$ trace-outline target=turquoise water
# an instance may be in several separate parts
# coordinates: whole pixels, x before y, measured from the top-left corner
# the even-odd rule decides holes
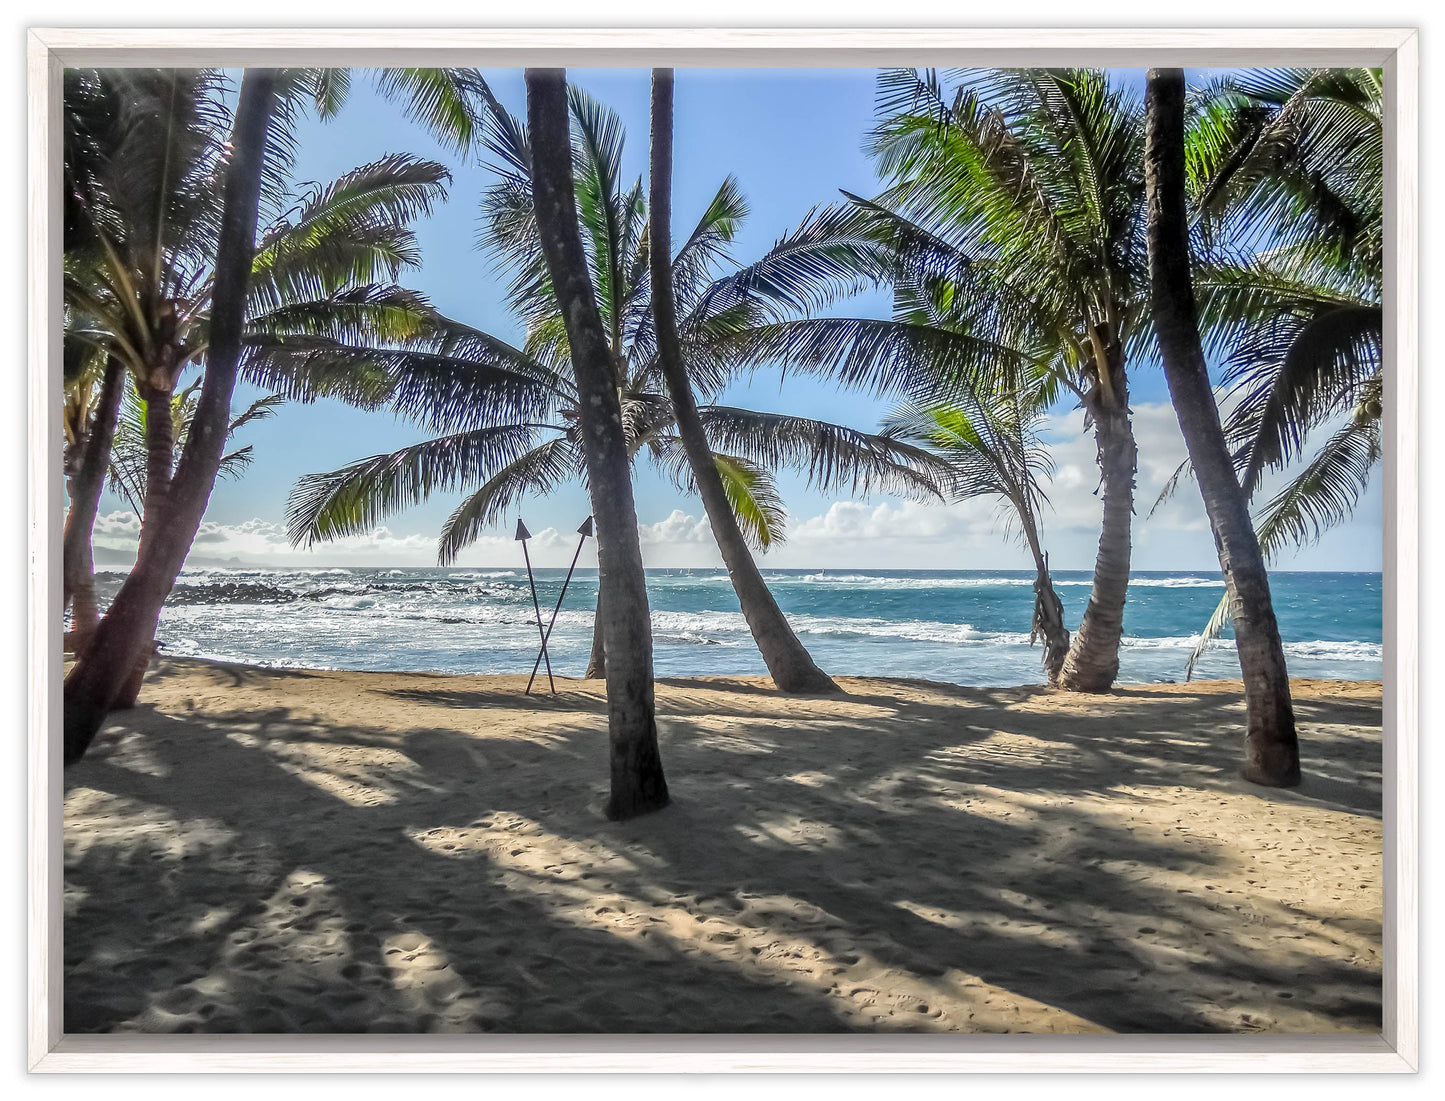
[[[198,569],[184,572],[162,616],[159,635],[166,652],[258,664],[349,669],[492,673],[529,671],[537,651],[537,632],[526,574],[522,569],[335,569],[312,570]],[[819,664],[832,674],[918,677],[975,685],[1042,683],[1039,649],[1028,646],[1033,580],[1028,574],[994,571],[764,570],[779,603]],[[1380,679],[1383,581],[1379,573],[1280,573],[1272,574],[1273,596],[1292,676]],[[764,674],[727,577],[721,570],[648,570],[657,675]],[[1119,678],[1124,684],[1182,680],[1185,660],[1224,590],[1217,573],[1137,573],[1131,581]],[[549,645],[555,672],[580,677],[586,665],[596,588],[596,570],[577,572],[567,593]],[[1089,574],[1060,571],[1055,580],[1071,631],[1082,614],[1089,593]],[[1197,676],[1238,677],[1233,644],[1229,640],[1207,652]],[[550,616],[565,570],[538,570],[537,588],[545,619]],[[101,576],[101,599],[113,594],[122,576]]]

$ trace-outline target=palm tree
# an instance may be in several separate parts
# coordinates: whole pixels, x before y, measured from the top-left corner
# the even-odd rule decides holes
[[[1103,502],[1103,519],[1090,599],[1057,682],[1068,689],[1105,692],[1115,680],[1129,573],[1136,451],[1129,414],[1127,365],[1147,337],[1147,271],[1143,236],[1142,111],[1136,97],[1110,84],[1101,70],[1027,70],[961,71],[951,94],[932,71],[892,70],[880,75],[879,121],[870,147],[890,186],[873,201],[845,193],[846,203],[818,211],[737,280],[752,292],[807,313],[869,282],[894,287],[893,319],[817,317],[766,324],[746,336],[751,354],[921,402],[947,401],[946,392],[1009,390],[1040,371],[1080,400],[1097,444]]]
[[[1191,249],[1187,209],[1184,131],[1185,78],[1182,69],[1150,69],[1147,77],[1145,173],[1149,215],[1147,235],[1155,326],[1171,396],[1213,532],[1229,598],[1246,695],[1247,721],[1244,777],[1267,786],[1297,786],[1300,781],[1299,755],[1288,675],[1263,557],[1251,524],[1247,497],[1238,483],[1210,383],[1197,323],[1190,270]]]
[[[547,270],[565,325],[580,403],[581,440],[598,537],[600,608],[606,646],[611,792],[606,811],[608,818],[626,819],[667,806],[669,795],[658,749],[654,701],[651,624],[631,482],[631,466],[615,374],[613,354],[598,306],[578,226],[564,70],[526,70],[532,191],[538,234]]]
[[[1193,98],[1186,141],[1191,195],[1198,213],[1196,286],[1206,349],[1222,361],[1230,408],[1223,425],[1240,484],[1253,501],[1267,472],[1293,469],[1286,482],[1256,513],[1255,527],[1265,558],[1314,540],[1353,512],[1382,456],[1383,105],[1380,72],[1372,69],[1249,70],[1215,81]],[[1187,674],[1229,620],[1227,593],[1204,630],[1188,663]],[[1165,500],[1190,471],[1187,461],[1159,496]]]
[[[153,407],[140,399],[133,385],[126,393],[113,441],[108,472],[108,486],[130,507],[143,527],[150,455],[146,419],[153,414]],[[175,451],[182,452],[196,415],[201,383],[200,378],[174,395],[170,412]],[[271,416],[283,399],[278,393],[257,399],[230,421],[227,430],[228,439],[248,423]],[[134,670],[111,706],[114,711],[135,706],[154,646],[135,663]],[[216,477],[239,478],[252,461],[252,447],[248,445],[221,455]],[[94,580],[93,571],[86,579],[92,608]],[[78,640],[74,648],[78,655],[84,648]],[[78,593],[76,605],[79,614],[82,602]],[[88,545],[85,560],[91,561]]]
[[[950,403],[906,404],[887,418],[885,432],[932,449],[949,465],[949,496],[957,502],[987,496],[1000,497],[1015,519],[1035,565],[1035,603],[1029,643],[1043,639],[1043,664],[1051,683],[1056,685],[1071,643],[1064,621],[1063,605],[1055,590],[1040,533],[1040,511],[1048,503],[1042,485],[1052,471],[1052,461],[1037,435],[1046,408],[1040,379],[1033,387],[984,395],[971,391],[954,392]]]
[[[181,463],[181,475],[163,488],[168,508],[154,518],[150,541],[143,530],[136,564],[86,650],[65,680],[64,759],[66,765],[80,761],[133,668],[138,650],[154,636],[161,605],[172,587],[200,523],[221,456],[223,434],[218,418],[227,414],[240,360],[243,317],[257,224],[268,130],[276,108],[277,74],[270,70],[248,70],[242,80],[217,236],[216,286],[212,296],[211,339],[197,423]],[[150,419],[171,423],[169,415]],[[148,512],[156,502],[148,498]],[[154,532],[164,522],[165,531]]]
[[[531,192],[530,151],[522,124],[492,99],[487,141],[500,180],[483,195],[486,239],[510,275],[509,301],[528,323],[522,349],[454,321],[436,318],[434,386],[409,391],[397,408],[439,436],[299,481],[288,508],[288,528],[294,541],[305,543],[369,531],[382,517],[440,491],[467,490],[439,534],[438,560],[445,565],[525,496],[586,479],[581,408],[565,327],[542,252]],[[624,134],[617,115],[574,87],[569,88],[579,228],[602,315],[630,460],[648,457],[689,493],[697,484],[679,433],[678,416],[659,355],[649,274],[649,219],[640,181],[628,187],[619,176]],[[934,492],[931,458],[919,447],[810,418],[709,404],[695,407],[731,512],[746,539],[762,550],[783,538],[784,513],[770,471],[783,465],[804,470],[818,488],[887,489],[918,495]],[[729,261],[728,247],[748,209],[731,177],[723,182],[670,264],[682,354],[692,387],[714,395],[746,360],[728,340],[765,319],[765,302],[717,271]],[[598,614],[587,676],[605,675],[604,616]]]
[[[785,692],[838,692],[838,687],[816,664],[797,638],[771,594],[755,562],[731,506],[692,391],[678,330],[671,266],[671,202],[673,107],[674,79],[671,69],[654,69],[652,76],[652,138],[650,168],[649,252],[652,308],[658,359],[674,415],[676,429],[707,516],[751,632],[777,686]]]
[[[109,456],[125,379],[125,367],[116,357],[91,355],[66,379],[63,424],[65,434],[64,467],[69,501],[63,535],[63,608],[71,609],[72,633],[67,643],[78,652],[85,649],[99,619],[95,593],[92,536],[106,477]],[[68,369],[72,358],[66,356]]]
[[[145,406],[159,415],[138,418],[146,428],[146,458],[131,473],[135,500],[151,502],[153,518],[162,516],[177,447],[176,386],[183,372],[206,355],[216,221],[206,213],[217,202],[221,148],[214,134],[216,111],[205,102],[222,88],[203,74],[173,72],[160,74],[92,74],[96,83],[114,82],[127,93],[119,110],[139,116],[109,148],[96,144],[82,151],[87,184],[75,222],[88,231],[67,257],[68,344],[124,366]],[[321,328],[339,328],[351,372],[361,375],[374,361],[375,343],[406,336],[421,316],[410,295],[390,282],[402,267],[419,261],[409,223],[444,193],[445,167],[405,157],[389,157],[348,173],[325,187],[312,187],[268,227],[254,262],[247,304],[247,361],[276,375],[299,339],[314,339]],[[88,571],[90,525],[99,486],[82,480],[76,488],[86,508],[67,529],[72,534],[69,573],[83,588]],[[93,628],[94,604],[87,596],[76,617],[77,641],[84,641]],[[293,380],[291,391],[310,398],[318,389]],[[92,462],[103,463],[104,436],[98,433]],[[159,201],[137,182],[149,179],[161,191]],[[277,207],[289,197],[280,192],[266,197]]]
[[[336,109],[349,81],[348,74],[322,70],[247,70],[233,117],[226,109],[215,71],[131,70],[82,74],[90,90],[82,99],[114,110],[114,125],[79,130],[76,167],[67,169],[67,230],[76,215],[74,265],[67,256],[67,301],[90,322],[106,350],[129,360],[143,398],[159,414],[146,417],[148,444],[146,503],[137,563],[66,682],[65,761],[78,761],[149,648],[161,607],[188,553],[220,465],[233,392],[247,339],[248,310],[255,293],[322,287],[351,312],[343,317],[316,311],[314,302],[281,293],[291,309],[257,357],[275,371],[288,356],[276,334],[293,334],[339,347],[353,340],[359,323],[373,336],[379,320],[420,314],[413,299],[369,298],[364,287],[307,283],[306,248],[285,246],[269,235],[258,252],[255,235],[264,199],[283,193],[294,112],[306,101],[326,114]],[[471,131],[455,124],[470,85],[439,70],[384,70],[378,80],[386,90],[408,94],[412,116],[446,127],[460,145]],[[203,354],[206,368],[193,427],[176,468],[170,398],[184,365]],[[392,196],[391,205],[425,203],[440,182],[437,167],[407,159],[415,177],[406,185],[412,197]],[[384,220],[362,214],[359,222],[374,229]]]

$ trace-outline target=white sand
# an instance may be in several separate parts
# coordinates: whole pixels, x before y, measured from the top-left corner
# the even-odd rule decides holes
[[[1296,792],[1266,792],[1235,778],[1244,710],[1237,681],[1127,688],[1101,699],[1033,689],[970,689],[913,681],[842,678],[846,697],[822,700],[780,696],[761,678],[706,678],[659,683],[659,728],[674,806],[625,824],[605,822],[606,737],[601,685],[559,678],[557,697],[523,698],[521,678],[299,672],[166,659],[152,674],[140,708],[114,718],[83,763],[67,772],[65,984],[66,1031],[826,1032],[831,1031],[1378,1031],[1381,945],[1380,685],[1295,681],[1307,781]]]

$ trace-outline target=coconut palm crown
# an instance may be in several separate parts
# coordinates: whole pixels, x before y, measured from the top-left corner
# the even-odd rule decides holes
[[[204,364],[228,120],[225,75],[209,70],[69,70],[67,103],[107,102],[111,117],[95,108],[67,131],[71,239],[66,254],[67,342],[119,357],[127,364],[143,396],[171,394],[185,369]],[[360,393],[367,377],[380,386],[381,348],[418,336],[426,313],[424,301],[394,283],[401,273],[421,261],[410,225],[443,198],[450,173],[440,164],[398,154],[352,170],[327,185],[313,185],[298,194],[289,178],[290,123],[276,123],[270,144],[282,154],[268,162],[263,201],[266,212],[251,272],[243,373],[256,381],[276,383],[306,354],[325,347],[353,368],[352,394]],[[306,377],[288,379],[288,396],[314,396]],[[105,134],[85,124],[107,116]]]
[[[106,470],[134,504],[150,502],[142,539],[156,530],[168,500],[183,419],[176,416],[185,373],[207,366],[223,191],[232,152],[232,82],[220,70],[68,69],[64,75],[64,362],[66,467],[71,498],[65,537],[66,598],[91,583],[88,544]],[[444,196],[448,177],[445,166],[399,154],[358,167],[328,184],[297,187],[292,182],[294,132],[299,111],[335,113],[348,75],[328,70],[285,70],[276,74],[277,108],[268,114],[259,209],[260,230],[250,265],[240,365],[243,377],[293,399],[336,393],[360,404],[375,404],[407,386],[401,349],[424,340],[429,312],[424,301],[395,283],[420,260],[411,224]],[[471,86],[465,70],[378,70],[373,74],[385,93],[408,96],[407,111],[461,149],[470,140]],[[144,452],[127,451],[124,482],[117,482],[112,435],[124,393],[140,397],[121,426],[121,442],[144,430]]]
[[[1191,104],[1187,150],[1192,198],[1196,211],[1197,295],[1206,348],[1223,366],[1222,381],[1229,391],[1224,427],[1242,489],[1253,499],[1268,472],[1289,470],[1285,483],[1255,511],[1255,529],[1266,557],[1313,541],[1353,513],[1382,457],[1383,335],[1383,94],[1379,69],[1257,69],[1228,75],[1201,89]],[[1185,668],[1190,676],[1205,648],[1228,624],[1227,603],[1220,602]],[[1162,503],[1191,472],[1185,463],[1159,496]]]
[[[1199,214],[1201,319],[1211,347],[1221,358],[1233,402],[1225,426],[1242,486],[1252,496],[1264,474],[1308,461],[1265,506],[1259,521],[1261,540],[1271,548],[1309,541],[1351,513],[1381,456],[1383,211],[1383,104],[1379,70],[1366,69],[1251,71],[1230,76],[1204,89],[1193,111],[1190,168]],[[1311,456],[1308,441],[1326,428],[1330,434]]]
[[[576,394],[565,330],[540,247],[531,198],[530,155],[524,126],[493,98],[485,140],[498,179],[484,194],[481,242],[507,274],[509,303],[526,322],[527,336],[520,348],[455,321],[438,318],[438,356],[450,365],[398,408],[438,434],[435,438],[300,480],[288,506],[288,529],[298,544],[369,531],[383,516],[443,491],[467,491],[439,534],[439,561],[445,564],[526,496],[585,479]],[[657,356],[649,296],[647,210],[641,180],[626,184],[620,176],[624,134],[618,115],[574,86],[569,89],[575,191],[582,238],[612,356],[629,455],[649,458],[686,490],[692,483]],[[782,539],[785,514],[770,471],[782,465],[803,470],[820,490],[840,486],[928,494],[936,492],[929,473],[936,465],[922,449],[887,438],[804,417],[706,403],[699,408],[730,503],[751,543],[763,549]],[[767,302],[717,273],[730,264],[729,246],[748,211],[735,179],[725,179],[672,259],[680,332],[689,375],[699,393],[715,396],[745,363],[729,339],[765,320]]]
[[[878,117],[869,146],[888,186],[872,200],[845,192],[845,202],[819,209],[762,260],[734,278],[770,301],[806,314],[868,284],[891,286],[895,302],[892,318],[806,317],[763,325],[746,336],[752,355],[920,403],[950,403],[950,393],[1017,392],[1043,380],[1037,396],[1046,403],[1069,391],[1083,406],[1097,440],[1104,513],[1092,595],[1063,674],[1068,687],[1104,691],[1115,677],[1128,577],[1136,452],[1128,413],[1128,366],[1149,347],[1142,165],[1142,103],[1097,70],[972,70],[950,73],[901,69],[879,76]]]

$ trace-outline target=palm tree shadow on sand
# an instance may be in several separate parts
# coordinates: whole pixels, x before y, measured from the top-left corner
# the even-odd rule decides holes
[[[1131,825],[1132,810],[1154,808],[1187,785],[1241,798],[1226,712],[1238,698],[1192,711],[1180,730],[1121,734],[1121,720],[1140,707],[1166,718],[1145,690],[1064,720],[1032,713],[1030,693],[966,688],[904,699],[884,681],[849,680],[846,717],[819,717],[800,698],[753,691],[746,682],[680,682],[660,697],[659,720],[675,805],[627,824],[604,822],[606,736],[601,692],[564,694],[536,710],[543,725],[513,737],[474,737],[500,709],[527,707],[518,693],[365,688],[378,702],[412,704],[410,729],[323,722],[288,706],[256,710],[138,710],[117,718],[86,761],[68,771],[65,988],[66,1031],[391,1032],[662,1032],[1005,1031],[1020,1028],[1141,1032],[1379,1030],[1380,978],[1377,961],[1323,947],[1349,934],[1379,944],[1379,920],[1215,887],[1235,853],[1180,824],[1168,834]],[[1321,775],[1288,801],[1378,817],[1378,797],[1340,780]],[[1027,755],[990,739],[996,729],[1020,729],[1044,744]],[[172,663],[158,673],[226,685],[226,673]]]

